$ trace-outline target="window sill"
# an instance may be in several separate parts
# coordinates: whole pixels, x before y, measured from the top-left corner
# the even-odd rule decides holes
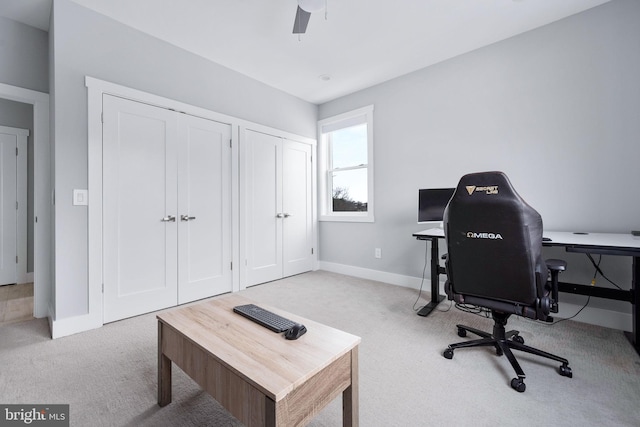
[[[349,215],[320,215],[319,220],[321,222],[354,222],[371,223],[375,222],[372,214],[368,215],[363,215],[359,216]]]

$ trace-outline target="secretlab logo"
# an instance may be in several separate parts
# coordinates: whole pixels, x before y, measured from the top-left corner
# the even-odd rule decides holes
[[[470,185],[472,186],[466,186],[466,190],[467,190],[469,195],[475,194],[473,193],[475,192],[484,192],[484,193],[489,195],[498,194],[498,186],[476,186]]]
[[[474,232],[467,232],[466,236],[467,238],[478,239],[503,240],[503,238],[500,233]]]

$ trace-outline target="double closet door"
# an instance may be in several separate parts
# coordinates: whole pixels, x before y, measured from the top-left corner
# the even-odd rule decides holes
[[[228,292],[232,290],[231,259],[231,125],[224,124],[104,94],[103,99],[103,237],[104,323]]]
[[[243,220],[241,232],[242,236],[241,255],[244,259],[241,280],[246,287],[309,271],[313,268],[312,159],[312,150],[310,145],[251,130],[245,130],[242,142],[243,148],[242,154],[244,170],[242,174],[241,213]]]

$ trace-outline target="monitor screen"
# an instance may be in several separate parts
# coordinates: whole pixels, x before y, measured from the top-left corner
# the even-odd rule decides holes
[[[455,190],[455,188],[441,188],[439,189],[420,189],[418,197],[418,222],[442,221],[444,212],[447,205]]]

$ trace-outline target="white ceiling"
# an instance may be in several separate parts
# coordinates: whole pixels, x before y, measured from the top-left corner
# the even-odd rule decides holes
[[[310,102],[319,104],[547,24],[604,3],[609,0],[327,0],[327,20],[322,12],[312,14],[306,34],[299,37],[291,33],[298,0],[72,0],[77,3],[158,38],[185,49]],[[0,0],[0,15],[47,30],[51,0]],[[320,76],[329,76],[330,80],[322,80]]]

